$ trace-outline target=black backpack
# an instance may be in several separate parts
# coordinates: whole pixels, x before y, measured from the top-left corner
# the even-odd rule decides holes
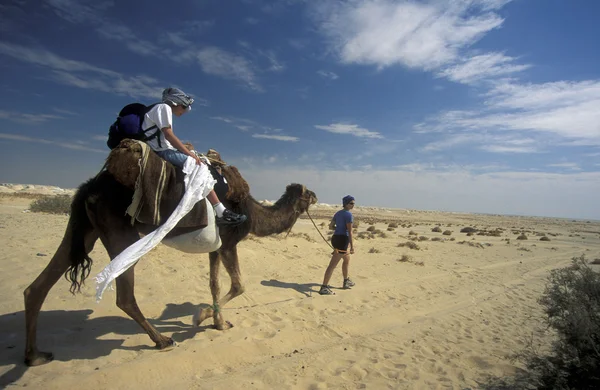
[[[146,106],[140,103],[133,103],[124,107],[120,112],[115,122],[110,126],[109,131],[107,145],[110,149],[114,149],[122,140],[127,138],[137,140],[148,141],[157,137],[161,131],[157,131],[148,137],[146,134],[151,131],[157,129],[156,125],[142,131],[142,126],[145,114],[153,108],[156,104]],[[158,138],[159,148],[160,146],[160,138]]]

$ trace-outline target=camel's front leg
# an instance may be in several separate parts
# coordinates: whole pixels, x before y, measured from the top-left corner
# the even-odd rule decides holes
[[[117,306],[130,316],[133,319],[144,329],[155,344],[158,349],[163,349],[172,348],[175,344],[173,339],[163,335],[150,324],[144,316],[138,306],[134,294],[134,271],[135,265],[126,271],[116,279],[117,291]]]
[[[224,321],[221,310],[221,303],[219,299],[220,291],[219,278],[218,280],[220,261],[220,257],[218,252],[209,252],[210,268],[210,285],[213,302],[213,306],[206,308],[202,308],[194,315],[193,324],[197,326],[199,325],[208,318],[213,317],[215,327],[219,330],[225,330],[231,328],[232,324],[228,321]]]

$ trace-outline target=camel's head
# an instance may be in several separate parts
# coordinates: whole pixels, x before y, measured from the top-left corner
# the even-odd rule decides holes
[[[307,211],[310,205],[314,204],[318,201],[316,194],[312,191],[308,189],[303,185],[294,183],[287,186],[286,191],[284,197],[289,199],[293,204],[294,208],[297,213],[302,213]]]

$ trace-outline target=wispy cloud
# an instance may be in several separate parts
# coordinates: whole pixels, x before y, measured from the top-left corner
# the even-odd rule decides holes
[[[507,82],[499,83],[485,94],[486,101],[479,111],[451,111],[443,113],[425,122],[419,124],[414,128],[418,132],[455,132],[467,134],[487,132],[523,131],[551,136],[550,141],[563,144],[565,140],[577,141],[587,145],[600,145],[600,80],[589,80],[591,81],[569,82],[564,81],[540,84],[519,84]]]
[[[64,58],[44,49],[36,48],[30,48],[10,43],[0,42],[0,54],[8,56],[27,63],[43,67],[49,70],[48,77],[59,83],[86,89],[90,89],[135,97],[145,97],[156,98],[161,96],[161,92],[164,87],[158,80],[148,76],[136,76],[130,77],[114,71],[102,68],[83,62]]]
[[[338,123],[334,123],[329,125],[315,125],[315,128],[333,133],[340,134],[346,134],[361,138],[384,138],[379,132],[373,131],[363,128],[358,125],[354,124]]]
[[[231,125],[237,128],[242,131],[248,131],[255,128],[257,129],[259,128],[270,129],[261,125],[254,121],[248,119],[233,117],[228,117],[216,116],[214,117],[210,117],[211,119],[223,122]]]
[[[264,91],[262,86],[258,83],[254,67],[248,60],[243,57],[226,51],[216,47],[208,47],[199,51],[197,55],[197,59],[202,69],[205,73],[214,75],[236,81],[248,89],[258,92]]]
[[[335,73],[330,71],[320,70],[316,73],[322,77],[327,78],[331,80],[335,80],[339,78],[339,76]]]
[[[296,142],[300,139],[297,137],[290,136],[271,134],[253,134],[252,137],[255,138],[268,139],[280,141],[292,142]]]
[[[38,124],[47,122],[51,120],[62,119],[64,118],[61,116],[50,114],[37,114],[23,113],[11,111],[0,110],[0,118],[8,120],[15,122],[26,124]]]
[[[259,19],[252,17],[248,17],[244,20],[245,22],[246,23],[252,25],[257,25],[260,21]]]
[[[531,67],[531,65],[521,65],[513,63],[516,58],[505,56],[504,54],[496,52],[473,56],[461,59],[459,63],[448,67],[439,72],[438,75],[460,83],[471,84],[481,80],[495,78],[501,76],[506,76],[523,71]]]
[[[85,143],[81,143],[77,141],[63,142],[46,140],[41,138],[30,137],[13,134],[0,133],[0,139],[4,139],[14,141],[32,143],[39,143],[74,150],[78,150],[106,154],[108,150],[104,149],[98,149],[86,146]]]
[[[488,0],[420,2],[412,1],[375,0],[339,2],[325,0],[313,6],[313,15],[319,28],[342,63],[373,65],[380,69],[398,64],[411,68],[430,70],[453,63],[458,59],[461,50],[470,46],[488,32],[501,26],[504,20],[493,11],[509,1],[492,1]]]
[[[558,168],[563,168],[568,170],[579,171],[581,170],[581,168],[577,163],[569,162],[562,162],[564,163],[560,163],[548,164],[548,166]]]

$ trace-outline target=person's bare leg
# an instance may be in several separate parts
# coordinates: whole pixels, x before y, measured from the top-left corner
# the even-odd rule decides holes
[[[330,280],[333,273],[339,262],[342,257],[338,252],[335,252],[332,256],[328,268],[327,268],[325,273],[323,282],[323,286],[327,286]]]
[[[344,280],[348,279],[349,275],[349,270],[350,256],[349,254],[345,254],[343,257],[342,270]]]
[[[213,206],[221,202],[213,189],[207,196],[207,198],[211,204]]]

